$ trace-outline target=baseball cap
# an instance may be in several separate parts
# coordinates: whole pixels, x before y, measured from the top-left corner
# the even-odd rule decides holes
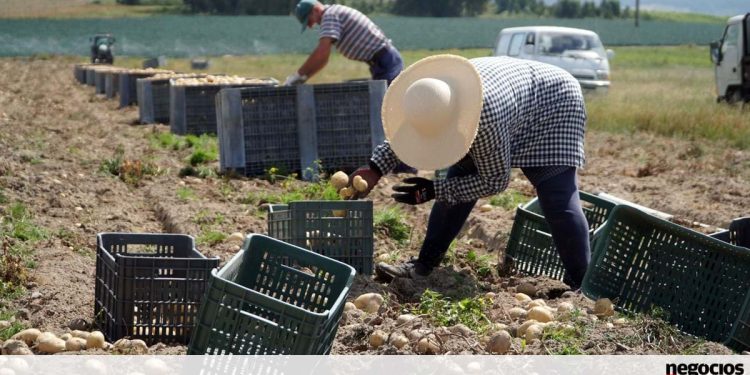
[[[307,27],[309,16],[314,6],[317,2],[317,0],[300,0],[296,7],[295,14],[297,18],[302,25],[302,32],[304,32]]]

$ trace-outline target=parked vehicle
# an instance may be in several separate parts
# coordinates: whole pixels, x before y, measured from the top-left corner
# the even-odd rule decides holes
[[[738,15],[729,19],[721,40],[711,43],[711,59],[715,66],[715,76],[717,96],[717,101],[726,101],[730,103],[745,102],[750,102],[750,13],[743,15]]]
[[[603,91],[607,91],[610,85],[610,74],[609,59],[614,58],[614,52],[610,50],[605,50],[598,35],[592,31],[581,29],[561,27],[538,26],[506,28],[500,31],[495,47],[494,56],[507,56],[538,61],[558,66],[566,70],[578,79],[584,89]]]

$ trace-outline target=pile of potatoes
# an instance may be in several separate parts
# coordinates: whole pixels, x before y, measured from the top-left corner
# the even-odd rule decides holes
[[[113,344],[106,342],[103,332],[97,331],[90,332],[77,330],[58,336],[51,332],[42,332],[34,327],[19,332],[3,343],[2,350],[2,355],[30,355],[35,353],[44,354],[54,354],[64,352],[74,352],[95,349],[110,350],[126,354],[148,354],[148,347],[143,340],[137,340],[121,339]]]
[[[150,77],[144,78],[147,80],[160,80],[169,79],[190,78],[198,78],[205,77],[207,74],[195,73],[179,73],[169,72],[167,73],[160,73]]]
[[[204,75],[206,76],[187,78],[179,78],[174,80],[173,84],[177,86],[191,86],[214,85],[231,85],[254,84],[261,84],[268,83],[268,80],[253,78],[246,78],[238,76],[226,76]]]
[[[123,72],[131,74],[139,74],[143,73],[156,74],[169,74],[174,73],[174,72],[170,70],[160,69],[148,68],[144,69],[140,69],[136,68],[137,69],[124,69]]]
[[[350,199],[357,193],[363,193],[367,191],[369,187],[367,181],[358,175],[353,178],[350,185],[349,177],[345,172],[339,171],[331,175],[330,183],[337,191],[342,199]]]

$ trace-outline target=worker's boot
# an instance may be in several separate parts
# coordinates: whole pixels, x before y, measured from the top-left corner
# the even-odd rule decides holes
[[[376,276],[381,280],[385,282],[389,282],[396,278],[410,278],[414,279],[428,276],[432,272],[432,268],[424,264],[413,258],[410,261],[393,265],[382,263],[378,263],[376,267]]]

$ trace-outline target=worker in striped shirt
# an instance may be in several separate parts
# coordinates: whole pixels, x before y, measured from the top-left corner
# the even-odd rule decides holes
[[[301,0],[296,7],[296,16],[301,23],[303,33],[306,28],[311,28],[316,24],[320,25],[320,37],[318,45],[298,71],[288,77],[284,85],[293,85],[302,83],[324,68],[328,61],[333,45],[344,56],[352,60],[368,63],[373,80],[385,80],[389,83],[403,70],[403,62],[399,53],[379,27],[372,22],[368,17],[355,9],[341,5],[325,5],[315,0]]]

